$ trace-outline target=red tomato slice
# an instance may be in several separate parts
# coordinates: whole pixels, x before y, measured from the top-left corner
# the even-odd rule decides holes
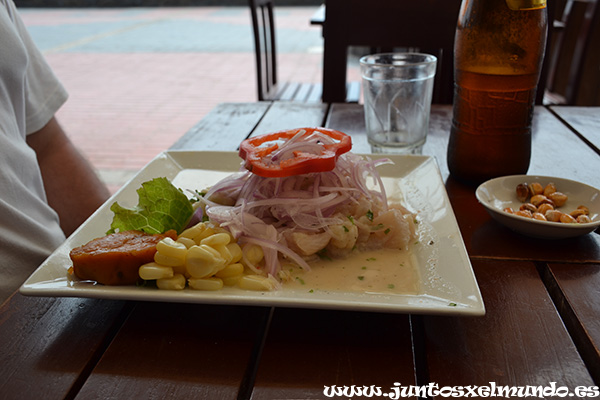
[[[257,136],[245,140],[240,144],[239,156],[245,160],[245,167],[255,174],[264,177],[284,177],[309,173],[330,171],[335,167],[338,156],[350,150],[352,145],[350,136],[335,130],[323,128],[299,128]],[[319,140],[318,133],[326,137]]]

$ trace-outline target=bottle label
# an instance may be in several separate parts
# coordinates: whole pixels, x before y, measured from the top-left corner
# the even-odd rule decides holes
[[[519,11],[520,10],[533,10],[546,8],[546,0],[506,0],[506,3],[511,10]]]

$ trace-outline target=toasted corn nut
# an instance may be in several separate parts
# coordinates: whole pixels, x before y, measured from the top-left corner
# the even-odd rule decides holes
[[[582,215],[588,215],[588,213],[586,213],[586,210],[577,208],[568,214],[575,218],[576,218]]]
[[[192,278],[204,278],[212,275],[219,270],[225,265],[225,261],[217,251],[211,247],[206,245],[197,245],[191,247],[188,251],[185,263],[187,271]]]
[[[214,247],[218,245],[224,245],[222,246],[229,244],[230,240],[230,235],[226,233],[216,233],[212,235],[205,238],[201,240],[200,244],[209,246]]]
[[[508,213],[510,214],[514,214],[514,210],[510,207],[505,207],[503,211]]]
[[[190,278],[188,281],[190,288],[197,290],[212,291],[219,290],[223,288],[223,280],[219,278]]]
[[[185,247],[189,249],[192,246],[196,244],[194,240],[190,238],[180,236],[180,237],[177,238],[176,242],[179,243],[183,244]]]
[[[576,223],[576,219],[570,215],[565,213],[563,213],[560,217],[560,222],[565,223]]]
[[[576,219],[577,223],[590,223],[591,221],[590,217],[588,215],[582,214],[584,215],[579,215]]]
[[[529,183],[529,187],[530,195],[533,196],[542,194],[544,190],[543,186],[538,182],[535,182],[530,184]]]
[[[588,207],[585,206],[585,205],[581,205],[577,207],[578,211],[579,209],[584,210],[585,214],[585,215],[589,215],[589,211]]]
[[[528,218],[532,218],[532,214],[531,211],[527,210],[520,210],[516,212],[515,211],[515,216],[516,215]]]
[[[537,220],[546,221],[547,221],[546,217],[542,213],[538,212],[534,212],[536,213],[533,213],[532,218]]]
[[[531,204],[532,204],[536,207],[544,203],[548,203],[548,198],[545,196],[541,194],[537,194],[537,195],[532,196],[530,200]]]
[[[227,266],[218,272],[217,272],[215,276],[221,278],[225,278],[238,275],[242,275],[244,270],[244,266],[240,263],[235,263],[233,264],[227,265]]]
[[[548,210],[545,214],[546,219],[551,222],[560,222],[560,218],[563,213],[557,210],[553,210]]]
[[[181,274],[174,274],[174,276],[170,278],[158,279],[156,282],[158,288],[165,290],[183,290],[186,285],[186,281],[185,277]]]
[[[265,277],[260,275],[244,275],[238,282],[238,286],[243,289],[249,290],[262,291],[268,291],[273,290],[276,286],[276,284],[272,278]]]
[[[548,210],[552,210],[554,209],[553,205],[552,205],[548,203],[542,203],[544,204],[540,204],[537,211],[542,214],[545,215]]]
[[[530,195],[530,192],[527,183],[522,183],[516,186],[516,193],[517,197],[520,202],[526,202]]]
[[[551,182],[552,183],[548,183],[544,188],[543,193],[544,196],[549,197],[549,195],[557,191],[555,184]]]
[[[231,263],[235,263],[239,262],[242,258],[242,250],[240,246],[236,243],[231,243],[230,241],[230,243],[226,245],[226,246],[230,253],[232,257]]]
[[[171,267],[160,265],[154,262],[152,262],[143,265],[140,267],[138,273],[140,277],[145,280],[153,280],[169,278],[173,277],[174,273],[173,268]]]
[[[553,202],[556,207],[560,207],[564,205],[566,202],[568,198],[568,196],[563,193],[559,192],[555,192],[549,195],[549,199]]]
[[[206,224],[202,222],[199,223],[185,230],[180,234],[178,238],[188,238],[193,240],[202,234],[206,228]]]
[[[184,244],[176,242],[170,238],[165,238],[157,243],[156,247],[157,251],[154,256],[155,262],[161,265],[168,266],[179,266],[184,264],[187,251],[188,250]]]
[[[521,211],[526,210],[531,212],[532,213],[538,212],[537,207],[530,203],[524,203],[526,204],[522,204],[520,208]]]

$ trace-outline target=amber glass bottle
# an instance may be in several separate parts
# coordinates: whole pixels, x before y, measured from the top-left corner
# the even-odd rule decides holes
[[[459,180],[477,184],[491,178],[506,175],[527,173],[531,154],[531,125],[534,101],[545,49],[547,26],[546,0],[463,0],[458,20],[455,41],[455,88],[452,126],[448,150],[448,164],[451,175]]]

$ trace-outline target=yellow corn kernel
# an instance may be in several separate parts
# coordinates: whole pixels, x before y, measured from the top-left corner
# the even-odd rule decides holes
[[[206,245],[196,245],[191,247],[188,251],[185,263],[187,271],[192,278],[202,278],[210,276],[220,269],[225,265],[225,261],[221,256],[219,252],[211,247]]]
[[[219,290],[223,288],[223,280],[217,278],[211,277],[213,278],[190,278],[188,281],[190,288],[197,290],[205,290],[209,291],[214,290]]]
[[[262,291],[270,291],[276,287],[276,283],[273,278],[271,278],[259,275],[244,275],[238,282],[238,286],[243,289],[249,290]]]
[[[247,261],[252,264],[256,266],[263,259],[264,255],[262,248],[260,246],[252,244],[245,244],[242,248],[243,253]]]
[[[242,258],[242,250],[240,246],[236,243],[232,242],[226,245],[226,246],[232,256],[232,258],[231,263],[235,263],[239,262]]]
[[[228,248],[224,245],[214,245],[213,248],[218,251],[221,256],[225,261],[224,267],[225,266],[231,264],[232,262],[233,257],[230,252]]]
[[[169,266],[179,266],[184,264],[187,251],[187,249],[184,244],[178,243],[170,238],[165,238],[158,242],[156,246],[157,251],[154,256],[154,261],[160,265]]]
[[[215,234],[216,233],[215,228],[209,225],[206,225],[205,228],[202,233],[201,233],[197,236],[193,238],[197,245],[202,244],[202,240]]]
[[[193,239],[185,237],[177,237],[179,238],[175,241],[178,243],[179,243],[183,244],[188,249],[192,246],[196,244]]]
[[[170,278],[158,279],[156,282],[158,288],[165,290],[183,290],[186,285],[186,281],[185,277],[181,274],[175,274]]]
[[[154,262],[152,262],[143,265],[140,267],[138,273],[140,277],[145,280],[153,280],[160,279],[169,278],[173,277],[174,273],[173,268],[171,267],[160,265]]]
[[[237,275],[229,277],[221,278],[224,286],[235,286],[243,276],[243,274],[238,274],[240,275]]]
[[[205,238],[201,240],[201,244],[202,244],[214,247],[218,245],[225,245],[229,244],[230,240],[230,235],[226,233],[216,233],[212,235]]]
[[[235,263],[228,265],[224,268],[216,273],[216,276],[220,278],[225,278],[237,275],[242,275],[244,270],[244,266],[240,263]]]
[[[202,234],[206,228],[206,227],[205,223],[201,222],[185,230],[180,234],[178,238],[188,238],[193,240]]]

